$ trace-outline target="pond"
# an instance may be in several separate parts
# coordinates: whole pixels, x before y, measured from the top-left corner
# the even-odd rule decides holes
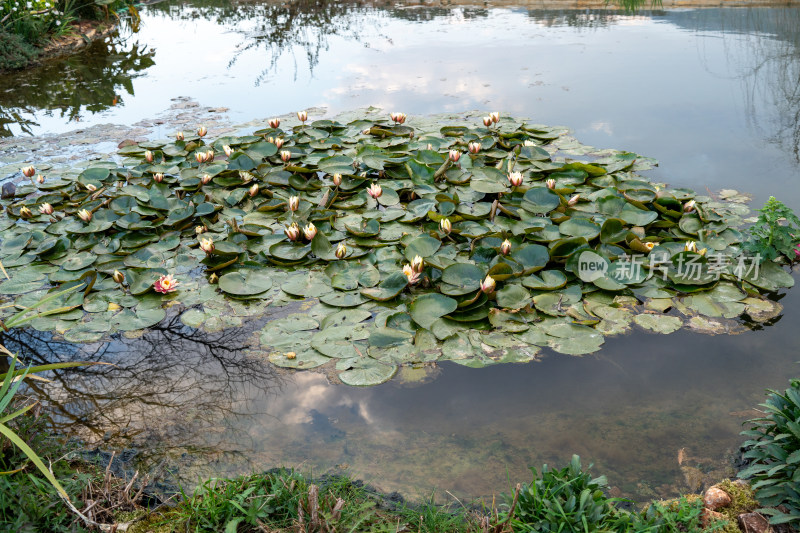
[[[115,41],[95,44],[82,55],[0,79],[0,106],[7,136],[0,150],[26,144],[25,132],[45,136],[95,127],[108,122],[137,126],[153,139],[172,135],[174,125],[192,131],[198,115],[157,119],[181,96],[211,107],[231,125],[317,106],[330,116],[369,104],[418,116],[494,108],[541,123],[569,125],[582,143],[628,150],[659,159],[660,166],[645,173],[650,179],[705,192],[734,189],[751,194],[757,207],[773,194],[795,209],[800,208],[799,166],[800,104],[795,85],[800,67],[800,10],[793,8],[679,10],[626,15],[609,11],[543,11],[517,7],[396,7],[343,3],[292,3],[290,11],[269,3],[164,2],[144,7],[138,33],[125,29]],[[69,358],[114,362],[118,366],[61,373],[58,386],[38,391],[52,400],[58,429],[107,446],[134,446],[149,465],[164,459],[189,484],[201,476],[239,473],[280,465],[294,465],[320,473],[337,468],[391,490],[418,497],[438,488],[465,498],[491,495],[527,478],[526,467],[565,462],[575,452],[607,476],[620,495],[640,500],[675,495],[732,473],[741,422],[753,416],[765,388],[781,388],[796,372],[798,295],[791,290],[770,295],[784,306],[783,314],[763,324],[741,322],[734,334],[711,336],[685,331],[659,336],[635,328],[632,334],[608,338],[601,351],[579,358],[544,350],[540,362],[473,369],[450,363],[403,369],[388,384],[362,389],[329,384],[324,374],[281,370],[248,352],[254,332],[270,319],[304,311],[303,304],[273,310],[263,319],[211,334],[186,327],[173,315],[141,335],[122,335],[107,343],[71,344],[32,330],[15,331],[3,343],[35,361]],[[21,165],[8,159],[0,174],[11,174]]]

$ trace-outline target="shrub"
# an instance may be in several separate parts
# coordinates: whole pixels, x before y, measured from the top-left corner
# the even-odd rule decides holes
[[[739,473],[740,478],[753,478],[752,486],[755,496],[763,508],[757,511],[769,516],[771,524],[791,523],[800,525],[800,451],[800,380],[793,379],[790,386],[783,394],[771,390],[766,402],[760,405],[764,408],[765,416],[747,421],[753,426],[741,434],[751,438],[743,445],[747,450],[742,457],[751,461],[751,465]],[[777,506],[783,506],[786,512],[776,509]]]
[[[37,57],[37,52],[30,44],[26,42],[18,35],[9,33],[0,28],[0,70],[9,70],[23,68]]]
[[[726,521],[718,521],[710,524],[704,529],[701,524],[701,519],[704,507],[702,497],[695,495],[683,496],[678,499],[666,501],[656,501],[646,507],[639,515],[635,516],[632,531],[636,533],[670,533],[704,531],[716,531],[726,527]]]

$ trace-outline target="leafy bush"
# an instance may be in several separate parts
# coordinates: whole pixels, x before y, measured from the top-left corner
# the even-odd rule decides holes
[[[766,402],[760,405],[764,408],[765,416],[748,421],[753,427],[741,434],[751,438],[742,445],[747,449],[743,457],[750,460],[752,464],[738,474],[742,478],[753,478],[752,487],[759,502],[764,507],[758,511],[769,516],[771,524],[791,523],[800,525],[800,380],[793,379],[789,388],[782,394],[771,390]],[[787,509],[786,513],[774,508],[780,505]]]
[[[37,51],[28,43],[18,35],[9,33],[0,28],[0,70],[10,70],[22,68],[37,57]]]
[[[701,521],[704,505],[701,497],[695,495],[691,496],[683,496],[679,499],[660,502],[656,501],[646,507],[640,514],[635,516],[632,531],[636,533],[670,533],[702,531],[716,531],[725,527],[725,521],[718,521],[709,525],[704,529],[701,525]]]
[[[565,533],[578,532],[627,531],[631,521],[631,515],[624,511],[617,509],[614,503],[616,499],[606,497],[602,490],[608,484],[604,475],[593,479],[589,473],[582,470],[580,458],[574,454],[569,465],[561,470],[552,470],[545,464],[540,477],[535,468],[531,468],[535,478],[530,484],[523,486],[519,493],[514,513],[509,522],[515,532],[557,532]],[[514,503],[508,502],[509,513]]]
[[[798,256],[796,251],[800,238],[800,218],[788,207],[774,197],[770,197],[764,207],[760,209],[757,221],[749,230],[750,238],[745,244],[745,249],[754,254],[760,254],[762,261],[773,260],[782,257],[790,262],[796,260]]]

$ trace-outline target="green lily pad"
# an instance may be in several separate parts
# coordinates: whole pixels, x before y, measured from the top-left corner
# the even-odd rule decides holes
[[[272,288],[272,280],[268,272],[254,269],[244,269],[232,272],[225,274],[219,278],[218,284],[220,289],[226,293],[238,296],[249,296],[263,293]]]

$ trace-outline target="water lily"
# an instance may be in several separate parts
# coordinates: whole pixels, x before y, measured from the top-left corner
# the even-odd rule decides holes
[[[196,153],[195,151],[195,158],[197,162],[201,164],[205,162],[206,160],[206,153],[201,151],[197,151]]]
[[[145,159],[148,163],[152,163],[154,160],[154,155],[152,151],[150,150],[146,150],[144,156],[145,154]]]
[[[230,157],[232,153],[232,148],[228,145],[223,145],[223,150],[227,157]]]
[[[163,275],[155,282],[153,286],[156,292],[163,293],[168,293],[173,292],[177,290],[177,286],[179,282],[175,280],[171,274],[167,275]]]
[[[285,233],[287,237],[291,241],[297,241],[300,236],[300,229],[297,223],[294,222],[290,225],[285,227]]]
[[[404,113],[395,112],[390,114],[390,116],[391,120],[398,124],[403,124],[408,116]]]
[[[27,207],[22,206],[20,210],[19,214],[21,218],[26,219],[30,218],[34,216],[32,211]]]
[[[507,255],[510,253],[512,246],[511,242],[507,239],[505,239],[501,244],[500,249],[500,253],[503,255]]]
[[[367,128],[362,131],[362,134],[367,135],[369,135],[371,132],[371,128]]]
[[[37,181],[40,185],[41,184],[45,183],[45,177],[41,174],[40,173],[37,177]]]
[[[206,127],[202,125],[200,126],[199,126],[197,130],[197,134],[201,137],[204,137],[207,133],[208,131]]]
[[[332,180],[334,185],[338,187],[341,184],[342,180],[342,175],[338,173],[334,174],[333,173]]]
[[[204,225],[199,225],[195,227],[195,233],[198,235],[207,232],[207,227]]]
[[[215,284],[218,282],[219,278],[216,273],[212,273],[209,277],[208,280],[209,284]]]
[[[290,160],[291,156],[291,152],[287,150],[282,150],[280,153],[280,157],[283,162],[287,162]]]
[[[248,193],[250,197],[253,197],[257,195],[259,191],[259,184],[255,183],[249,188]]]
[[[202,175],[201,179],[201,183],[204,185],[208,184],[211,181],[212,177],[208,174],[206,173]]]
[[[273,142],[278,149],[279,149],[283,146],[284,142],[284,139],[282,138],[275,138]]]
[[[215,154],[213,150],[211,149],[210,149],[206,151],[205,156],[205,161],[210,162],[214,160],[214,156]]]
[[[468,151],[472,154],[477,154],[480,152],[481,148],[481,143],[477,142],[470,142],[468,145]]]
[[[697,252],[697,246],[695,241],[689,241],[685,242],[684,250],[687,251],[693,252]]]
[[[199,246],[201,250],[203,250],[208,256],[214,252],[215,248],[212,238],[204,238],[200,240]]]
[[[94,185],[90,183],[88,184],[86,184],[86,188],[89,192],[93,192],[97,191],[97,187]]]
[[[523,146],[528,147],[532,147],[536,146],[536,143],[530,140],[526,140],[523,142]]]
[[[35,168],[32,166],[22,167],[21,171],[24,176],[30,178],[36,173]]]
[[[442,231],[446,234],[449,234],[452,230],[452,226],[451,222],[448,218],[444,218],[440,220],[440,227]]]
[[[694,200],[690,200],[684,204],[683,209],[684,212],[689,213],[694,212],[696,209],[696,201]]]
[[[41,214],[48,215],[52,215],[54,211],[54,210],[53,206],[49,203],[44,203],[38,207]]]
[[[486,116],[482,118],[484,125],[487,127],[491,126],[492,122],[492,120],[491,116]]]
[[[185,139],[184,132],[182,131],[178,131],[175,136],[177,141],[184,141]]]
[[[295,212],[298,209],[299,205],[299,200],[300,202],[299,196],[290,196],[289,200],[288,201],[288,207],[289,211]]]
[[[424,265],[424,261],[422,257],[418,255],[416,255],[412,260],[410,264],[410,265],[414,272],[422,272]]]
[[[578,203],[578,202],[580,198],[580,194],[575,194],[569,199],[567,203],[569,206],[573,206]]]
[[[246,184],[250,182],[254,177],[250,172],[246,171],[241,171],[240,169],[239,174],[239,176],[243,183],[244,184]]]
[[[513,187],[519,187],[523,182],[523,177],[522,172],[516,171],[508,174],[508,179],[510,183]]]
[[[499,112],[493,112],[489,114],[489,116],[494,124],[495,123],[499,122],[500,116]]]
[[[308,120],[308,116],[307,111],[298,111],[297,114],[298,119],[303,123],[304,123]]]
[[[480,286],[480,290],[485,293],[488,294],[494,291],[496,284],[495,280],[490,276],[487,275],[485,279],[481,282]]]
[[[643,244],[646,249],[648,250],[652,250],[655,248],[656,244],[655,242],[644,242]]]
[[[113,312],[117,311],[121,309],[120,305],[114,302],[109,302],[107,308],[107,310]]]
[[[455,163],[460,159],[461,153],[460,151],[454,149],[449,151],[449,160]]]
[[[408,280],[409,285],[413,285],[419,282],[421,278],[421,274],[419,272],[415,272],[410,264],[406,264],[402,270],[406,276]]]
[[[114,270],[112,277],[113,280],[117,283],[121,285],[125,282],[125,278],[124,274],[123,274],[117,270]]]
[[[156,183],[160,183],[162,182],[164,178],[164,174],[160,172],[154,174],[153,178]]]
[[[77,213],[79,218],[85,222],[90,222],[92,218],[92,212],[87,210],[88,209],[82,209]]]
[[[337,247],[335,251],[335,256],[339,259],[343,259],[347,254],[347,249],[346,245],[342,242],[340,242]]]
[[[270,118],[268,122],[269,126],[273,129],[277,129],[280,125],[281,121],[280,119],[276,117],[277,118]]]
[[[427,150],[433,150],[433,145],[430,143],[428,143],[427,146]]]
[[[313,223],[309,221],[309,224],[303,228],[303,232],[306,240],[311,241],[315,237],[317,233],[317,229]]]
[[[546,183],[547,188],[552,190],[555,189],[556,183],[555,179],[549,178],[551,179],[547,179],[545,183]]]
[[[382,187],[378,184],[373,182],[367,190],[367,193],[372,197],[376,199],[380,197],[382,194]]]

